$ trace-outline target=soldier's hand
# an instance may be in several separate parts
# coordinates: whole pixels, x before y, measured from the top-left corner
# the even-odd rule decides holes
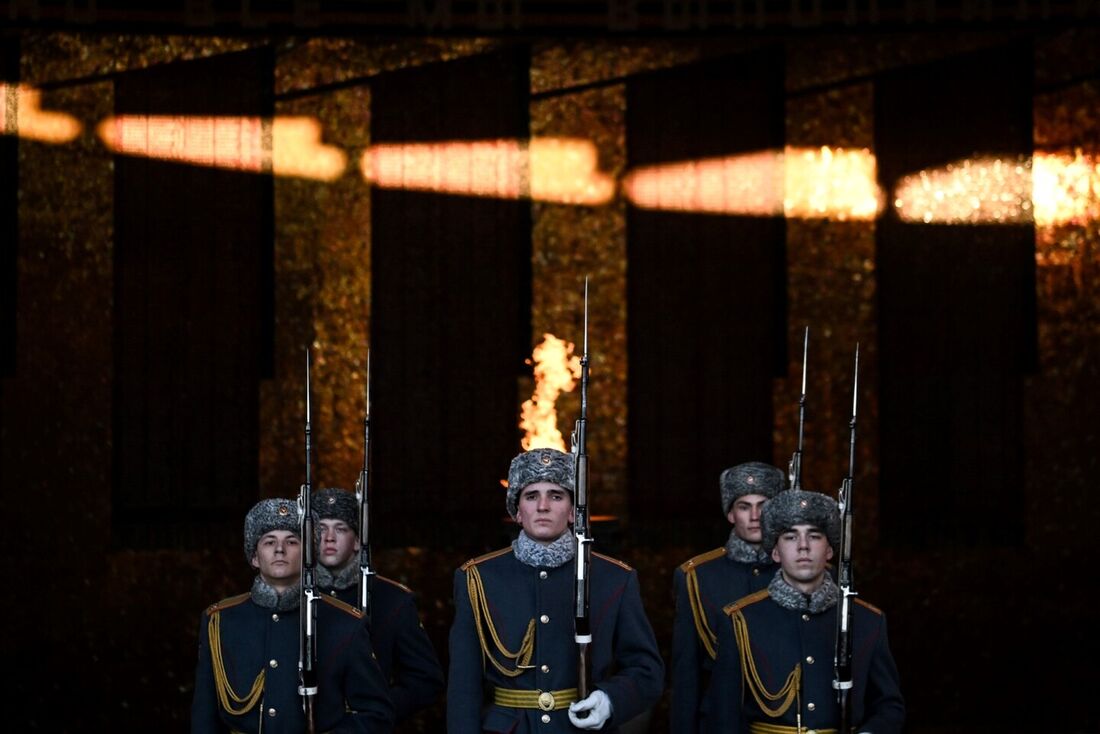
[[[584,700],[570,704],[568,712],[568,716],[573,725],[581,729],[594,730],[600,730],[612,714],[612,705],[607,694],[600,690],[596,690]]]

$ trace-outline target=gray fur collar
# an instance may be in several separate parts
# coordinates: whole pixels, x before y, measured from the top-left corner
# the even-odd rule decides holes
[[[315,578],[317,586],[326,590],[332,589],[341,590],[347,589],[358,584],[360,580],[360,568],[354,556],[343,568],[335,571],[318,563],[315,569]]]
[[[301,587],[297,584],[282,594],[278,593],[275,589],[262,580],[261,576],[257,575],[254,580],[251,591],[251,597],[253,602],[262,608],[282,612],[292,611],[299,608]]]
[[[837,604],[839,597],[839,588],[828,573],[825,573],[822,585],[810,595],[805,594],[790,585],[784,578],[781,569],[775,575],[768,587],[769,594],[779,605],[787,609],[799,611],[804,610],[815,614],[823,612]]]
[[[547,546],[532,539],[522,529],[512,545],[514,553],[518,560],[527,565],[538,568],[556,568],[564,565],[575,557],[576,549],[575,537],[572,532],[568,530]]]
[[[771,556],[759,545],[747,543],[731,529],[729,537],[725,546],[726,557],[737,562],[749,564],[762,564],[766,565],[771,563]]]

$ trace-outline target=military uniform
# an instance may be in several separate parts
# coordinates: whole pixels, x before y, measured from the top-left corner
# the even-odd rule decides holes
[[[674,571],[675,614],[673,632],[671,673],[672,681],[672,696],[670,712],[670,731],[676,734],[693,734],[701,730],[701,719],[705,718],[704,695],[717,652],[717,631],[725,618],[723,610],[726,604],[766,587],[778,567],[773,563],[746,563],[730,559],[724,546],[690,559]]]
[[[833,688],[837,604],[821,612],[787,608],[777,603],[765,589],[726,607],[726,622],[719,627],[719,651],[708,701],[707,731],[716,733],[777,732],[759,724],[795,727],[800,723],[804,731],[835,732],[839,716],[836,692]],[[901,731],[904,720],[904,704],[898,684],[898,673],[889,648],[885,618],[880,610],[857,598],[852,606],[853,684],[848,705],[857,731],[884,734]],[[753,692],[753,677],[759,678],[759,687],[773,694],[783,692],[778,701],[759,700]],[[798,670],[798,685],[785,691],[789,675]],[[742,649],[747,649],[750,655],[742,661]]]
[[[767,586],[778,567],[758,546],[746,542],[732,530],[727,545],[699,555],[685,562],[674,571],[673,586],[675,609],[672,641],[670,731],[674,734],[696,734],[703,729],[702,721],[706,716],[704,696],[717,652],[717,631],[724,617],[723,608],[728,604]],[[785,487],[785,476],[781,470],[760,462],[749,462],[725,469],[720,477],[721,510],[726,516],[736,500],[749,494],[770,498]]]
[[[565,708],[576,698],[578,658],[573,626],[574,565],[570,562],[555,568],[530,566],[520,561],[510,547],[469,561],[456,571],[454,593],[456,613],[450,636],[447,721],[449,734],[471,734],[475,732],[574,732]],[[602,731],[610,731],[652,706],[662,693],[664,671],[652,630],[643,608],[636,571],[616,560],[593,552],[590,571],[591,675],[594,687],[607,693],[613,706],[613,716]],[[527,706],[538,699],[538,692],[550,693],[532,708],[513,705],[526,697]]]
[[[199,649],[191,728],[192,734],[231,732],[302,733],[306,728],[298,677],[300,619],[298,609],[278,611],[257,604],[248,593],[213,604],[202,615],[199,631]],[[383,733],[393,730],[393,708],[386,693],[386,682],[373,656],[369,634],[357,610],[327,596],[317,606],[318,691],[315,701],[316,731]]]
[[[791,534],[779,551],[780,567],[766,588],[727,605],[718,628],[717,656],[707,695],[704,731],[716,734],[778,734],[813,731],[822,734],[835,734],[840,718],[837,691],[833,688],[837,619],[841,592],[825,564],[832,549],[840,548],[840,519],[835,500],[815,492],[791,490],[782,492],[766,503],[761,517],[763,549],[771,552],[785,533]],[[852,686],[848,693],[849,720],[856,731],[889,734],[903,730],[905,711],[895,664],[889,646],[885,620],[881,611],[857,598],[851,606]]]
[[[394,705],[397,721],[402,721],[419,710],[435,703],[443,688],[443,673],[433,646],[420,622],[413,592],[407,586],[376,574],[372,577],[370,601],[371,617],[370,621],[371,639],[378,664],[389,683],[389,694]],[[357,583],[342,589],[332,588],[322,589],[326,595],[335,597],[351,605],[358,605],[359,587]]]

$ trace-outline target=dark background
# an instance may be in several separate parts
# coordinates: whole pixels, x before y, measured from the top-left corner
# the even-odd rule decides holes
[[[416,589],[424,623],[445,661],[453,567],[510,539],[499,481],[519,446],[518,407],[532,387],[526,358],[545,330],[580,341],[580,282],[593,276],[592,459],[597,548],[634,564],[666,660],[671,636],[671,570],[725,540],[715,479],[724,466],[761,457],[784,466],[795,444],[803,325],[811,328],[805,484],[832,493],[846,470],[852,351],[861,342],[855,579],[862,595],[887,611],[913,731],[1100,731],[1089,693],[1093,670],[1090,540],[1095,527],[1098,313],[1094,288],[1100,256],[1100,37],[1089,9],[1050,3],[1048,17],[1016,18],[999,4],[941,5],[938,17],[884,3],[879,21],[769,13],[761,23],[713,11],[703,28],[698,4],[610,4],[600,15],[506,14],[502,27],[486,27],[475,5],[454,4],[450,18],[410,5],[341,23],[287,16],[254,28],[233,15],[113,16],[109,2],[81,21],[45,2],[0,34],[0,76],[44,89],[44,107],[76,115],[86,132],[69,144],[0,137],[0,371],[0,481],[10,511],[7,658],[15,667],[4,719],[23,731],[187,729],[198,614],[206,604],[246,589],[251,576],[240,551],[240,519],[258,497],[295,495],[302,477],[303,347],[313,345],[318,484],[351,484],[357,471],[366,345],[371,344],[376,558],[382,572]],[[1084,211],[1065,224],[922,225],[899,222],[890,206],[876,222],[643,211],[620,200],[599,208],[371,189],[352,170],[367,142],[517,138],[580,133],[598,141],[601,170],[617,174],[634,167],[787,146],[871,148],[885,189],[904,175],[983,153],[1014,161],[1043,153],[1081,154],[1093,167]],[[351,173],[329,184],[110,155],[93,134],[95,123],[112,114],[311,115],[325,123],[325,141],[349,152]],[[442,702],[404,730],[442,731]],[[653,714],[651,731],[665,731],[667,695]],[[576,414],[575,395],[561,399],[562,427]]]

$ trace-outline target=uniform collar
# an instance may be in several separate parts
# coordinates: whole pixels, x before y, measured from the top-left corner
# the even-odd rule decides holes
[[[521,562],[527,565],[538,568],[557,568],[571,561],[575,556],[576,544],[574,535],[568,530],[547,546],[532,539],[522,530],[512,545],[515,556]]]
[[[727,558],[740,563],[766,565],[771,563],[771,557],[760,545],[747,543],[731,529],[725,548]]]
[[[839,597],[839,588],[827,571],[821,586],[811,594],[807,595],[790,585],[783,577],[782,572],[778,570],[768,587],[768,592],[775,602],[784,608],[799,611],[808,611],[815,614],[826,611],[837,604]]]
[[[335,571],[318,563],[315,570],[316,583],[320,588],[327,589],[345,590],[358,584],[360,580],[360,569],[354,556],[345,566]]]
[[[251,599],[259,607],[279,612],[295,611],[300,605],[300,583],[294,586],[281,594],[263,580],[261,576],[257,575],[254,580],[251,591]]]

